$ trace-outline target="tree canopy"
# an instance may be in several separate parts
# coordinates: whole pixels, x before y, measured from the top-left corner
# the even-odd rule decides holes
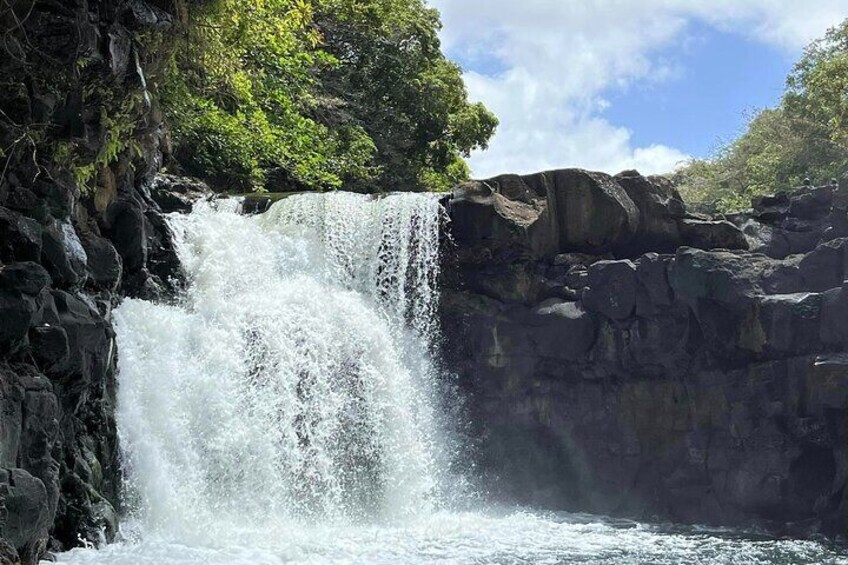
[[[748,207],[752,197],[801,185],[805,177],[821,185],[848,172],[848,19],[807,47],[802,58],[794,67],[787,80],[785,93],[778,108],[763,110],[752,117],[746,130],[739,138],[723,147],[710,159],[693,161],[674,175],[682,194],[693,204],[725,211]]]
[[[185,4],[182,21],[185,30],[174,49],[173,64],[163,78],[163,104],[173,131],[176,161],[189,173],[203,176],[221,187],[288,189],[342,187],[364,191],[445,189],[468,176],[464,158],[475,148],[485,148],[497,125],[497,119],[482,105],[469,103],[460,68],[443,56],[438,38],[439,14],[420,0],[210,0]]]

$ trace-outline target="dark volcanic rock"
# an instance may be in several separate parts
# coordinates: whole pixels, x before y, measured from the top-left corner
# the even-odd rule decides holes
[[[0,260],[5,262],[18,261],[39,261],[41,253],[42,228],[35,220],[27,218],[16,212],[0,207]]]
[[[46,227],[43,233],[42,261],[50,273],[56,286],[75,286],[83,283],[86,277],[87,256],[81,242],[72,225],[67,222],[52,221]]]
[[[637,284],[636,266],[629,260],[622,261],[601,261],[594,264],[588,269],[588,288],[584,291],[582,299],[585,306],[591,311],[598,312],[613,320],[623,320],[632,316],[636,307],[637,291]]]
[[[484,263],[507,263],[516,261],[550,259],[557,255],[570,253],[597,254],[611,253],[620,258],[636,257],[648,251],[672,252],[682,244],[702,248],[748,249],[748,242],[740,230],[729,222],[688,217],[683,202],[669,182],[657,177],[646,178],[631,170],[615,177],[576,169],[567,169],[522,176],[506,175],[483,181],[471,181],[456,188],[449,203],[454,236],[461,252]]]
[[[0,535],[7,540],[12,547],[19,548],[19,553],[25,556],[39,556],[47,546],[48,530],[52,523],[52,517],[49,512],[47,492],[43,483],[23,469],[12,469],[10,470],[0,470],[0,498],[2,498],[6,517],[0,531]]]
[[[86,255],[88,272],[91,281],[97,288],[111,292],[116,291],[123,274],[123,266],[121,258],[111,241],[91,233],[84,233],[81,239]]]
[[[848,216],[846,212],[848,205],[848,185],[841,186],[803,187],[794,191],[756,198],[752,202],[752,212],[735,214],[728,218],[744,232],[752,250],[777,258],[783,258],[789,255],[808,253],[822,242],[840,238],[848,237]]]
[[[671,187],[629,172],[611,179],[577,171],[495,179],[470,185],[475,201],[450,205],[456,244],[445,256],[441,313],[445,362],[469,393],[469,409],[479,429],[479,465],[488,478],[491,491],[510,501],[551,508],[730,526],[757,526],[780,534],[848,536],[848,360],[848,300],[845,243],[838,229],[837,194],[831,189],[809,189],[756,200],[753,213],[730,216],[731,222],[686,214]],[[617,182],[638,211],[634,217],[608,186]],[[619,210],[604,228],[605,205],[578,205],[598,199]],[[638,255],[644,244],[669,253]]]
[[[714,221],[695,219],[684,219],[679,223],[682,245],[704,249],[715,249],[746,250],[750,247],[744,235],[738,228],[728,221]]]
[[[0,178],[0,464],[0,562],[35,564],[48,548],[57,551],[115,536],[120,477],[115,420],[115,343],[109,317],[122,292],[165,298],[173,289],[175,255],[152,188],[167,145],[158,98],[146,89],[144,74],[148,67],[156,68],[165,52],[146,51],[138,33],[153,40],[173,23],[165,2],[103,0],[96,2],[13,2],[0,11],[6,48],[0,60],[0,111],[10,119],[0,119],[0,144],[5,150]],[[106,145],[112,138],[103,117],[130,106],[135,125],[126,135],[129,148],[114,155]],[[81,191],[74,173],[89,167],[97,171]],[[76,172],[63,165],[59,147],[71,154]],[[109,152],[109,165],[103,167],[99,158]],[[145,104],[125,104],[140,99]]]
[[[182,177],[166,174],[158,174],[154,179],[151,193],[154,200],[163,212],[190,212],[195,201],[212,196],[212,190],[204,182],[188,177]]]
[[[687,215],[684,202],[670,181],[662,177],[644,177],[635,171],[627,171],[616,175],[615,179],[624,189],[640,212],[640,222],[635,236],[627,246],[633,255],[648,251],[663,253],[670,253],[683,244],[680,231],[680,221]]]

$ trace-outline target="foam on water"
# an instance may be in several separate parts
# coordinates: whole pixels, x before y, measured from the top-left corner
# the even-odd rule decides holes
[[[477,563],[847,563],[819,544],[804,542],[759,542],[698,533],[663,533],[638,526],[531,513],[461,512],[457,507],[469,498],[465,479],[451,470],[462,466],[462,450],[450,432],[441,379],[431,356],[435,346],[440,206],[433,196],[407,194],[375,199],[352,194],[299,195],[280,201],[262,216],[240,216],[235,202],[199,203],[191,214],[170,217],[178,252],[190,282],[178,306],[128,299],[114,312],[119,350],[118,424],[126,476],[123,541],[97,550],[77,550],[58,556],[61,562],[84,564]]]

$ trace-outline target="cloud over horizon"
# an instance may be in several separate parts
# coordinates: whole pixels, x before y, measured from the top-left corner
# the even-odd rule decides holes
[[[660,143],[635,144],[632,131],[605,118],[610,93],[623,92],[634,86],[657,88],[680,75],[680,57],[694,25],[702,25],[770,46],[789,59],[798,59],[804,46],[848,15],[848,0],[814,0],[804,3],[787,0],[715,0],[711,3],[672,0],[430,0],[441,12],[444,25],[442,40],[447,54],[462,64],[471,99],[483,101],[502,121],[488,151],[474,153],[470,161],[475,177],[486,177],[505,172],[523,173],[570,165],[613,173],[634,167],[646,174],[668,172],[690,156],[685,151]],[[726,108],[727,112],[740,112],[745,108]]]

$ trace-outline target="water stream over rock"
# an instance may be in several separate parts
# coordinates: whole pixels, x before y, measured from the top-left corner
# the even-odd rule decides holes
[[[240,215],[235,201],[200,202],[191,214],[170,217],[178,254],[189,283],[177,305],[127,299],[114,314],[120,358],[118,423],[126,475],[124,541],[98,550],[77,550],[58,556],[61,562],[106,564],[291,563],[848,563],[847,559],[815,542],[752,540],[722,532],[655,529],[624,521],[487,508],[460,470],[472,468],[447,416],[454,413],[447,378],[439,373],[436,360],[440,206],[433,196],[408,194],[378,198],[338,193],[289,197],[259,216]]]

